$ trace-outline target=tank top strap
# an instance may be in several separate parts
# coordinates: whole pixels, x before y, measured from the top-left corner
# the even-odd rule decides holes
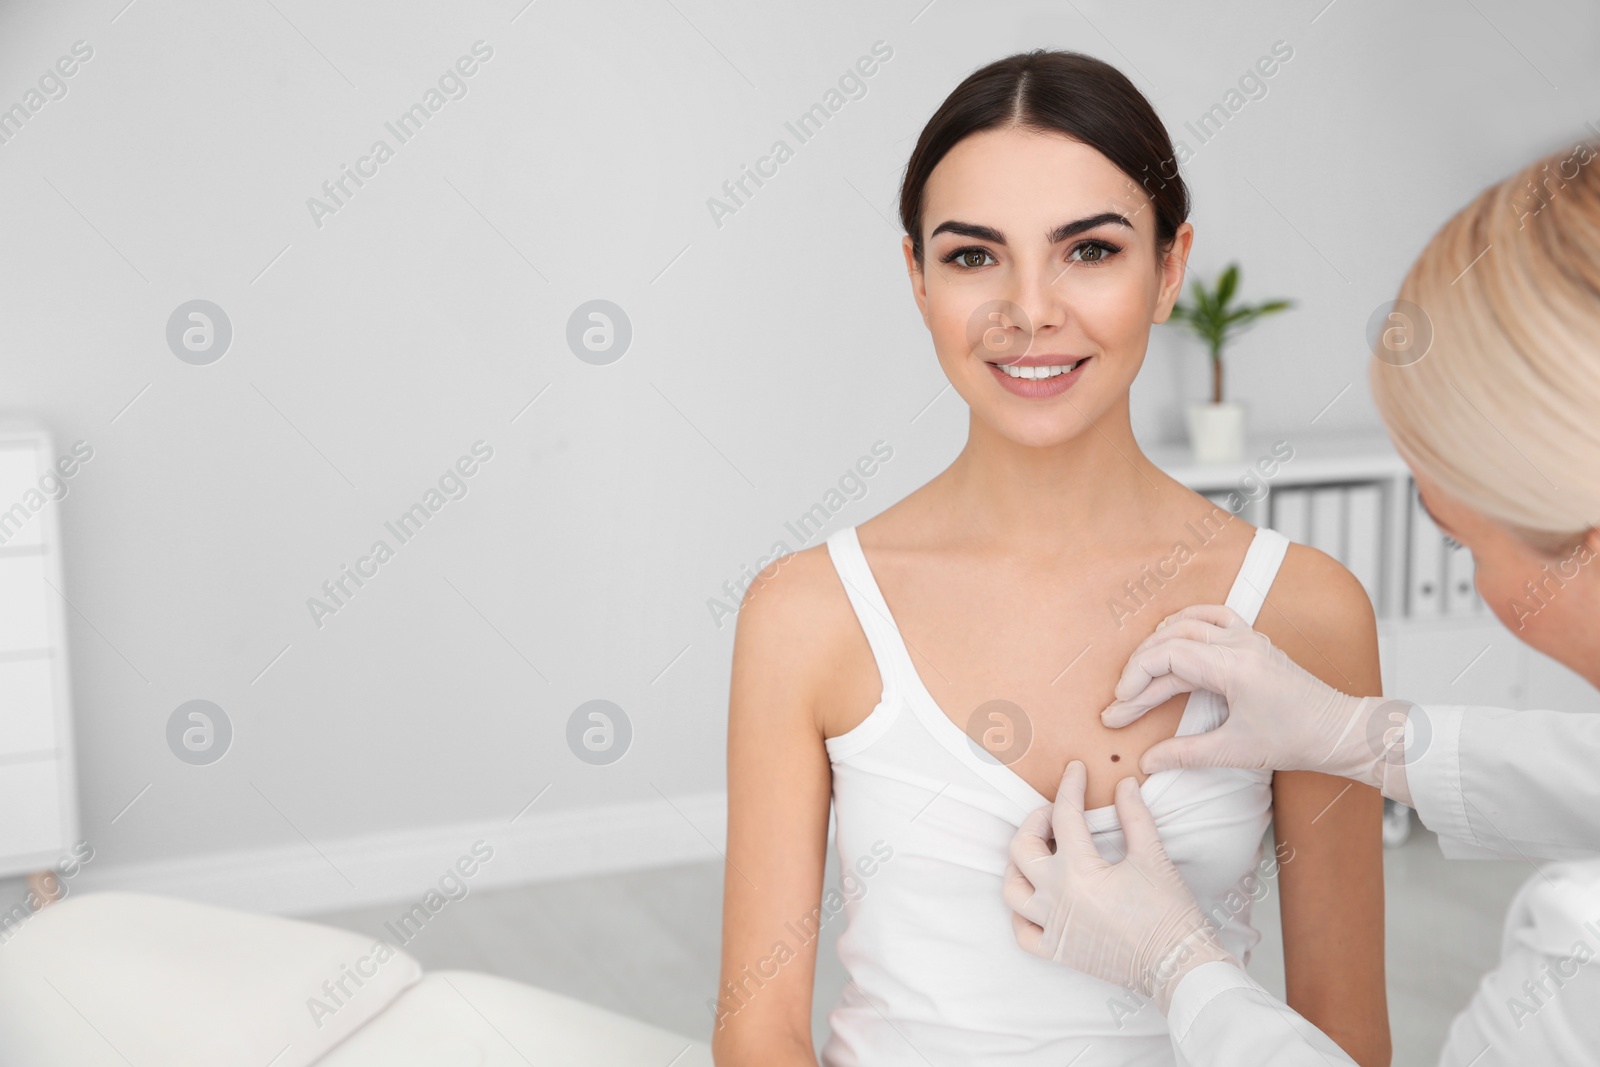
[[[904,670],[912,669],[904,643],[860,546],[855,526],[849,526],[836,531],[826,538],[827,550],[870,646],[885,690],[897,690],[905,677]]]
[[[1253,626],[1291,542],[1286,536],[1275,530],[1260,526],[1254,535],[1225,603]]]

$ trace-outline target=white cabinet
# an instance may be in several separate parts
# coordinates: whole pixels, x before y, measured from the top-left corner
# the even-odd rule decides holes
[[[1526,665],[1521,706],[1557,710],[1579,710],[1600,711],[1600,694],[1580,675],[1533,649],[1527,647],[1524,651]]]
[[[77,838],[77,817],[60,546],[57,508],[70,483],[61,470],[76,468],[71,454],[58,458],[48,433],[32,427],[0,427],[0,876],[40,870],[55,864]]]

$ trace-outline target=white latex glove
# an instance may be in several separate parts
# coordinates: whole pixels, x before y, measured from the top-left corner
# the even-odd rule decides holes
[[[1193,896],[1165,852],[1152,817],[1132,776],[1119,781],[1115,791],[1115,804],[1127,848],[1125,859],[1108,864],[1098,852],[1083,815],[1086,772],[1081,760],[1068,762],[1054,804],[1036,809],[1022,823],[1012,841],[1002,894],[1012,913],[1016,942],[1025,950],[1152,998],[1164,1015],[1179,980],[1193,968],[1209,961],[1238,961],[1223,949]],[[1056,849],[1052,854],[1045,835],[1053,829]]]
[[[1407,701],[1344,695],[1311,675],[1226,605],[1196,605],[1169,616],[1131,655],[1113,693],[1117,699],[1101,713],[1106,727],[1125,726],[1177,694],[1203,688],[1223,695],[1229,706],[1228,719],[1214,730],[1159,741],[1144,753],[1139,764],[1146,774],[1168,768],[1225,766],[1271,770],[1309,770],[1346,777],[1382,789],[1403,774],[1404,726],[1417,709]]]

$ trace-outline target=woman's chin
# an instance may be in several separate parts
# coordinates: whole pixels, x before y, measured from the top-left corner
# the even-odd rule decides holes
[[[1073,445],[1094,431],[1083,416],[1069,409],[1064,415],[1056,412],[1042,412],[1021,416],[1013,412],[993,412],[988,422],[991,428],[998,436],[1019,447],[1042,449],[1050,449]]]

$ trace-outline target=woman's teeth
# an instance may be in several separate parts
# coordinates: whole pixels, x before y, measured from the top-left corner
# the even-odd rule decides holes
[[[1034,379],[1044,379],[1068,373],[1076,368],[1082,360],[1065,365],[1031,367],[1025,366],[1012,366],[1001,364],[993,364],[1013,378]]]

